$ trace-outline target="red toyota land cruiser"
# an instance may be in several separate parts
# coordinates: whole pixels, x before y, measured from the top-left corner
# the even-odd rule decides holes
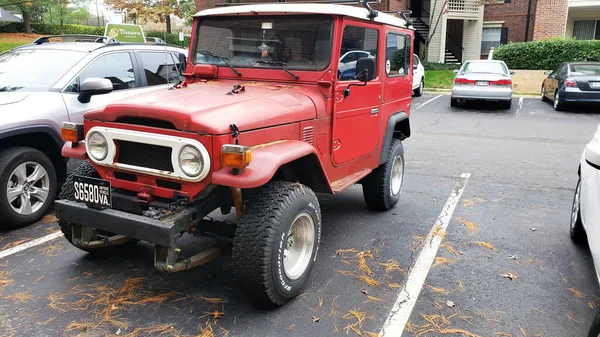
[[[195,267],[231,250],[234,275],[253,303],[264,307],[282,305],[302,291],[316,259],[321,235],[321,212],[315,192],[337,194],[357,183],[362,185],[365,202],[371,209],[388,210],[398,202],[404,177],[404,155],[402,140],[410,136],[409,117],[412,88],[413,31],[407,28],[405,13],[388,14],[372,10],[366,1],[359,6],[286,3],[223,6],[196,13],[185,77],[169,90],[139,95],[84,114],[84,124],[63,123],[62,135],[66,142],[62,155],[84,161],[68,178],[54,207],[65,238],[84,251],[100,254],[113,253],[142,239],[155,245],[155,268],[168,273]],[[223,243],[186,258],[176,244],[184,233],[221,238]],[[97,78],[81,83],[81,95],[92,97],[113,90],[110,80]],[[207,215],[219,209],[224,215],[235,209],[238,222],[217,221]]]

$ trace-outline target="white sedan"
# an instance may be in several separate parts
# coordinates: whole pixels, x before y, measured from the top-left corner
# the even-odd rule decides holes
[[[578,243],[583,243],[587,241],[594,263],[597,279],[600,283],[600,207],[597,206],[600,204],[600,125],[593,138],[586,146],[581,157],[579,171],[579,178],[574,196],[570,224],[570,235],[573,240]],[[598,314],[591,327],[589,336],[600,336],[600,314]]]
[[[413,54],[413,78],[412,87],[414,96],[420,96],[423,94],[424,82],[424,78],[425,76],[424,71],[424,67],[417,55]]]

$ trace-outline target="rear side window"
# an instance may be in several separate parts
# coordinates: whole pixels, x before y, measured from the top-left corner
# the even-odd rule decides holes
[[[161,85],[169,83],[177,83],[181,74],[177,64],[178,60],[174,60],[171,53],[151,52],[139,52],[142,62],[148,86]]]
[[[68,86],[67,91],[70,92],[79,92],[78,86],[88,78],[104,78],[108,79],[112,82],[114,91],[133,88],[137,87],[136,82],[133,64],[129,53],[123,52],[119,53],[113,53],[102,55],[95,60]]]
[[[410,48],[411,44],[410,37],[402,34],[388,33],[386,41],[386,72],[389,77],[398,76],[404,76],[410,74],[410,61],[411,55]]]
[[[378,30],[353,26],[346,26],[344,29],[340,54],[340,59],[338,65],[338,80],[352,80],[356,74],[356,63],[359,58],[368,57],[375,59],[377,65],[378,36]],[[376,74],[377,72],[377,66],[376,67]]]

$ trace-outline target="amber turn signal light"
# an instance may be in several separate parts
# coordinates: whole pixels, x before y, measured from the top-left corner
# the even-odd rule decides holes
[[[246,167],[251,161],[251,150],[247,146],[233,145],[227,144],[222,146],[222,160],[221,162],[223,167],[229,167],[233,168],[242,169]]]
[[[70,142],[76,143],[84,139],[84,132],[83,125],[75,123],[67,122],[63,122],[61,125],[61,136],[63,140]]]

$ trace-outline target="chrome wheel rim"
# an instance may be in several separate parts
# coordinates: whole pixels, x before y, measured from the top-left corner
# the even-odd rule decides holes
[[[580,196],[581,186],[580,181],[579,181],[576,188],[575,197],[574,195],[572,210],[570,228],[574,229],[579,216],[580,200]]]
[[[390,187],[391,189],[391,194],[395,196],[399,194],[402,185],[404,165],[402,156],[399,155],[395,157],[394,162],[392,166],[391,181]]]
[[[286,276],[293,281],[298,279],[304,274],[310,263],[315,241],[315,227],[313,218],[309,213],[303,212],[296,217],[288,232],[286,240],[284,243],[285,247],[284,252],[284,261],[283,265]]]
[[[558,107],[559,103],[559,94],[560,93],[556,92],[554,100],[554,108],[556,109]]]
[[[26,162],[19,165],[11,174],[8,181],[6,192],[8,202],[13,211],[24,216],[34,214],[42,208],[48,198],[50,184],[50,180],[47,172],[43,166],[36,162]]]

